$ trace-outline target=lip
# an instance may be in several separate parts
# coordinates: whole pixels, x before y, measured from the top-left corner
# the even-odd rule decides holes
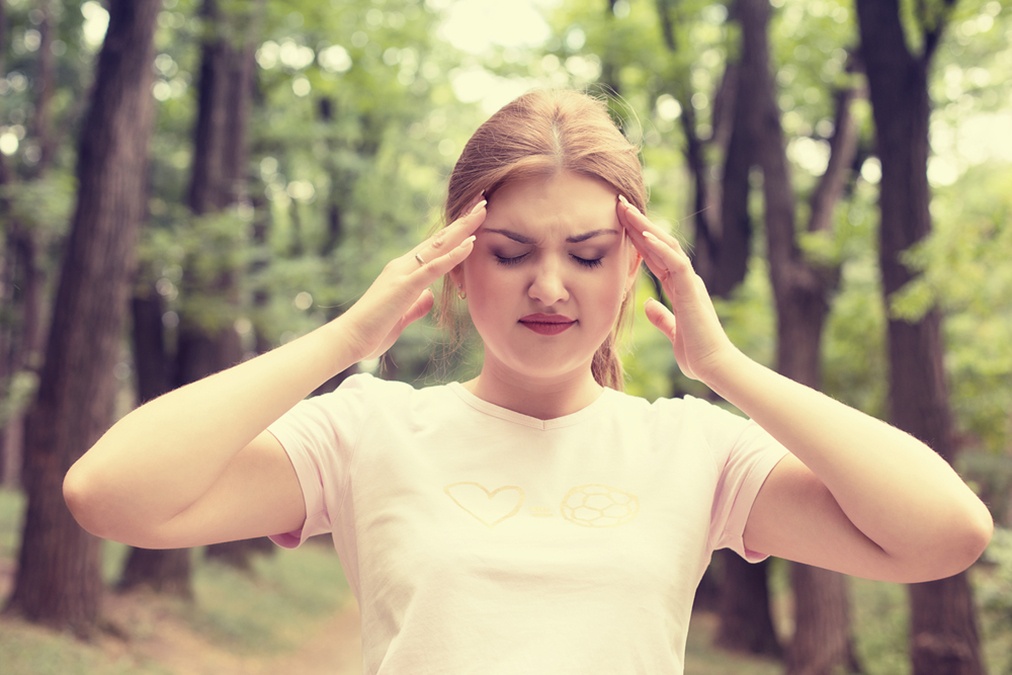
[[[576,320],[564,315],[556,314],[550,314],[536,313],[519,318],[519,323],[529,330],[541,335],[557,335],[567,330],[576,324]]]

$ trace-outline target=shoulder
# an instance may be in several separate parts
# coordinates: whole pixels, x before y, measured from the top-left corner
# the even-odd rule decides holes
[[[662,397],[651,401],[632,395],[609,390],[609,417],[629,432],[640,431],[646,432],[655,443],[685,445],[700,449],[707,448],[718,463],[722,463],[743,444],[750,445],[756,440],[751,438],[762,431],[752,421],[730,407],[692,396]]]
[[[356,373],[346,378],[333,391],[320,395],[320,399],[351,397],[363,399],[380,401],[389,404],[400,401],[406,401],[424,396],[431,396],[437,391],[446,388],[442,386],[435,386],[418,388],[411,384],[403,381],[383,379],[370,373]]]
[[[745,417],[719,404],[689,395],[674,397],[661,397],[651,400],[635,395],[610,389],[606,391],[608,408],[616,414],[631,415],[639,419],[650,418],[670,423],[677,422],[695,426],[703,426],[712,425],[724,427],[729,425],[733,427],[744,426],[748,421]]]
[[[404,381],[384,379],[369,373],[359,373],[350,376],[332,391],[315,398],[317,404],[327,409],[356,409],[361,416],[402,419],[446,406],[448,401],[457,399],[448,385],[434,385],[420,386]]]

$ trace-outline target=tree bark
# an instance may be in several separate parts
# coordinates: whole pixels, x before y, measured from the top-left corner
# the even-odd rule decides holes
[[[216,0],[204,0],[202,14],[208,28],[202,50],[198,95],[198,112],[194,133],[194,159],[188,199],[191,211],[198,216],[219,213],[237,205],[244,197],[248,148],[247,127],[252,98],[254,67],[255,22],[263,8],[262,1],[240,10],[236,7],[222,8]],[[212,280],[184,278],[184,293],[218,298],[233,316],[219,316],[213,326],[184,312],[181,318],[177,358],[177,385],[183,385],[238,363],[243,355],[241,340],[233,325],[239,309],[239,269],[225,264],[217,270]],[[207,555],[240,568],[249,568],[249,555],[258,550],[272,550],[261,543],[230,542],[206,548]]]
[[[857,11],[863,60],[866,67],[882,175],[879,202],[881,222],[879,228],[883,299],[888,307],[893,295],[917,275],[902,262],[903,253],[928,235],[932,228],[927,167],[931,105],[928,80],[933,55],[946,23],[943,16],[923,31],[923,52],[915,55],[907,45],[898,0],[857,0]],[[891,317],[888,322],[889,402],[892,423],[927,443],[951,463],[958,453],[944,367],[940,311],[933,309],[914,322]],[[967,574],[963,573],[946,580],[910,586],[911,616],[911,657],[914,675],[981,675],[986,671],[980,653],[977,621]],[[945,0],[943,7],[950,11],[955,0]]]
[[[755,161],[753,142],[756,110],[750,103],[754,85],[745,78],[746,61],[754,57],[743,49],[741,60],[727,65],[718,93],[721,110],[714,110],[713,135],[705,140],[698,135],[687,74],[674,77],[671,86],[682,109],[681,124],[686,141],[685,154],[688,167],[694,179],[694,213],[695,235],[693,265],[714,297],[729,297],[745,278],[751,246],[751,221],[748,215],[749,174]],[[752,566],[730,551],[717,551],[714,556],[715,568],[720,574],[720,596],[717,603],[720,619],[716,641],[719,646],[734,651],[779,656],[782,651],[771,617],[766,563]],[[677,3],[672,0],[656,0],[664,44],[674,56],[682,47],[676,32],[681,19],[675,15]],[[723,158],[719,182],[710,179],[710,167],[706,159],[707,145],[715,142],[719,145]]]
[[[743,56],[742,80],[751,83],[750,106],[757,112],[749,118],[751,138],[762,173],[769,267],[777,314],[776,370],[793,379],[814,388],[821,387],[821,350],[823,329],[829,309],[828,295],[834,283],[835,273],[817,268],[804,258],[796,236],[796,203],[782,129],[768,42],[769,0],[738,0],[734,8],[742,28]],[[842,669],[859,671],[850,623],[848,584],[841,575],[803,565],[792,565],[791,577],[795,611],[795,631],[788,651],[787,672],[791,675],[830,675]],[[837,128],[832,149],[836,154],[814,195],[811,228],[830,226],[832,209],[842,190],[848,166],[856,148],[856,136],[849,118],[849,97],[838,97]]]
[[[715,560],[719,560],[722,574],[722,586],[719,604],[720,621],[715,639],[716,646],[730,651],[774,657],[782,656],[782,649],[773,626],[768,586],[768,560],[755,564],[749,563],[732,551],[722,550],[715,553]]]
[[[11,214],[7,221],[3,257],[0,261],[0,307],[5,307],[0,325],[0,400],[11,402],[12,396],[20,395],[11,388],[16,376],[36,369],[45,344],[44,297],[44,277],[41,267],[38,240],[35,230],[12,214],[8,197],[0,194],[0,213]],[[51,47],[54,29],[51,3],[45,0],[38,8],[40,41],[36,72],[34,76],[35,107],[30,132],[41,151],[39,159],[21,178],[36,181],[48,172],[56,140],[51,130],[51,102],[55,87],[55,64]],[[24,409],[17,405],[9,409],[9,417],[0,420],[0,484],[11,487],[20,487],[24,450]],[[14,184],[17,179],[16,172],[10,170],[4,158],[0,155],[0,189]],[[6,54],[7,23],[5,8],[0,2],[0,54]],[[5,63],[0,55],[0,74],[4,73]]]
[[[746,277],[751,249],[752,224],[748,214],[749,173],[754,163],[754,155],[748,131],[748,122],[755,109],[746,103],[751,99],[751,83],[741,80],[741,62],[729,62],[714,98],[712,121],[713,134],[706,138],[699,136],[688,73],[679,73],[671,79],[670,86],[681,108],[680,124],[685,138],[684,154],[689,172],[693,177],[694,196],[692,217],[694,224],[695,239],[692,252],[693,264],[711,294],[717,297],[729,297]],[[676,31],[680,18],[675,15],[675,3],[670,0],[657,0],[657,7],[664,44],[673,55],[682,47]],[[712,181],[710,165],[706,158],[708,149],[715,145],[721,157],[720,181]]]
[[[119,356],[139,222],[142,216],[148,145],[151,130],[153,37],[160,0],[115,0],[109,4],[109,27],[99,56],[90,109],[82,127],[78,159],[78,196],[56,296],[53,326],[49,336],[38,394],[28,416],[25,482],[28,501],[16,577],[8,609],[32,621],[88,634],[94,630],[99,616],[102,589],[99,541],[79,528],[63,502],[61,486],[65,472],[73,462],[112,422],[117,384],[112,372]]]
[[[138,403],[143,403],[169,391],[173,380],[165,340],[163,321],[164,302],[152,283],[138,287],[131,301],[132,319],[132,339]],[[192,572],[192,551],[188,549],[174,549],[154,550],[131,548],[117,584],[117,590],[124,591],[142,588],[187,599],[193,599]]]

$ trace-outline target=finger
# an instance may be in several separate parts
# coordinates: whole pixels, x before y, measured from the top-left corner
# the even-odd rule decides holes
[[[669,296],[673,297],[680,292],[685,292],[691,290],[686,284],[690,282],[694,272],[690,261],[683,251],[674,249],[660,240],[652,232],[644,232],[642,237],[643,241],[643,249],[642,254],[649,269],[660,280]]]
[[[466,259],[473,249],[476,236],[472,234],[444,254],[427,261],[415,256],[414,263],[418,268],[416,273],[425,279],[425,286],[444,275]]]
[[[663,228],[655,224],[636,207],[627,200],[623,195],[619,195],[617,211],[621,222],[634,237],[649,232],[673,248],[681,250],[681,245],[677,238]]]
[[[675,238],[651,222],[620,195],[617,210],[620,221],[634,246],[643,258],[649,269],[663,282],[670,274],[669,258],[673,255],[677,257],[681,254],[687,262],[687,257]],[[648,237],[653,237],[653,242],[648,241]],[[658,242],[664,245],[657,246]]]
[[[646,303],[644,308],[647,318],[656,328],[662,332],[672,345],[676,361],[683,374],[692,379],[696,379],[696,374],[686,356],[685,346],[680,332],[678,329],[676,315],[660,302],[653,298],[649,298]]]
[[[487,200],[481,199],[473,206],[469,212],[446,227],[441,229],[415,249],[412,255],[417,255],[423,262],[429,262],[460,245],[463,240],[474,233],[482,223],[487,213]]]
[[[644,307],[645,314],[650,322],[657,328],[673,343],[675,342],[676,328],[676,319],[673,313],[669,310],[660,302],[653,298],[649,298]]]
[[[424,316],[430,311],[434,304],[434,294],[430,289],[426,288],[402,317],[398,325],[401,330]]]
[[[426,315],[434,305],[434,294],[426,287],[409,308],[397,321],[384,338],[365,359],[377,358],[386,352],[396,341],[407,326]]]

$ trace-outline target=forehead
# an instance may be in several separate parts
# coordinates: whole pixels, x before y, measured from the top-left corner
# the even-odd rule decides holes
[[[511,182],[496,191],[489,200],[484,228],[507,227],[512,230],[534,236],[549,235],[570,236],[591,230],[612,228],[620,230],[616,210],[617,191],[603,180],[574,172],[562,171],[547,176],[533,177]]]

